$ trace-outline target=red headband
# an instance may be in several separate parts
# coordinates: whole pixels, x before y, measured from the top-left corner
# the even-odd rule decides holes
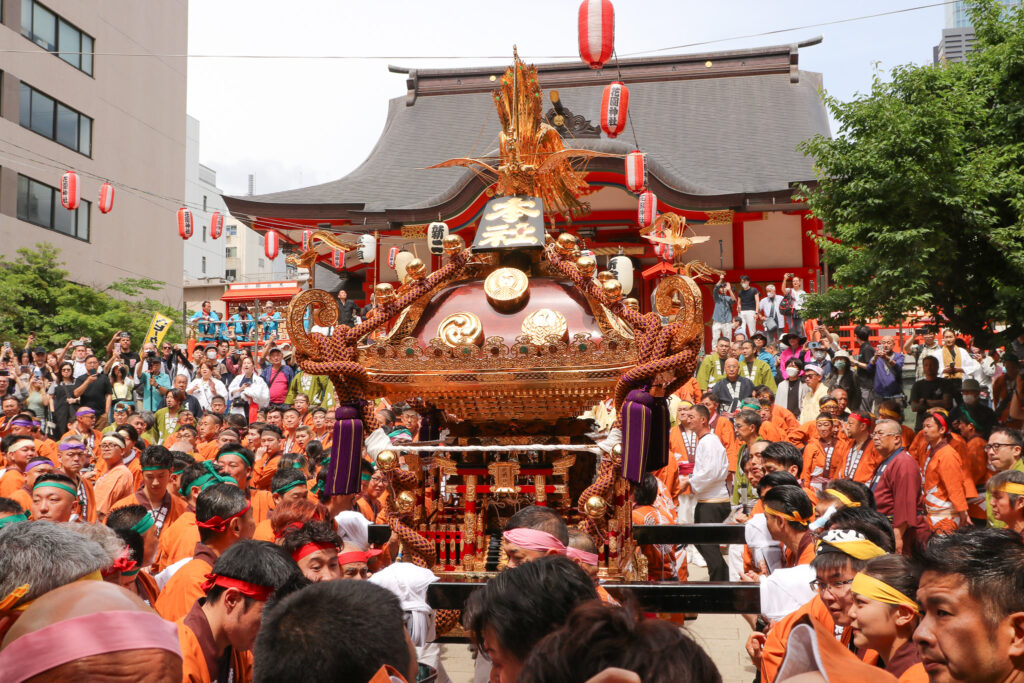
[[[279,539],[284,537],[288,530],[293,528],[298,529],[302,528],[303,522],[296,521],[286,525],[278,531],[274,533],[275,539]]]
[[[948,423],[944,415],[938,412],[932,412],[927,416],[934,418],[941,428],[943,432],[948,432],[949,428]]]
[[[275,589],[271,587],[254,584],[241,580],[223,576],[212,573],[205,574],[206,581],[202,584],[201,589],[204,593],[208,593],[213,587],[218,586],[225,588],[232,588],[236,589],[245,596],[262,602],[266,601]]]
[[[130,551],[126,548],[124,552],[119,556],[109,568],[101,570],[101,574],[104,578],[113,575],[117,573],[130,572],[138,567],[138,562],[134,560],[130,559]]]
[[[332,543],[326,542],[310,542],[300,547],[291,554],[292,558],[296,563],[305,557],[320,550],[330,549],[337,550],[337,546]]]
[[[338,561],[339,565],[343,566],[346,564],[358,562],[367,563],[369,559],[378,555],[383,551],[379,550],[370,550],[365,552],[361,551],[351,551],[339,554],[338,557]]]
[[[851,413],[849,417],[869,427],[872,425],[872,421],[870,418],[862,416],[856,413]]]
[[[219,533],[226,532],[228,524],[231,520],[243,516],[251,507],[251,503],[247,503],[247,505],[240,511],[224,519],[216,516],[204,522],[198,521],[196,523],[199,528],[207,529]]]

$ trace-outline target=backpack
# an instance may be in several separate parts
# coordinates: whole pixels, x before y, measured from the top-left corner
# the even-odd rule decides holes
[[[786,317],[791,317],[794,311],[792,294],[787,294],[781,298],[783,299],[779,305],[779,312]]]

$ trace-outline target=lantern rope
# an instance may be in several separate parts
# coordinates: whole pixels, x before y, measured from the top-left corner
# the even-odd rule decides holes
[[[639,150],[640,148],[634,124],[633,123],[631,113],[632,108],[627,106],[627,117],[633,138],[634,138],[635,149]],[[624,82],[621,72],[617,52],[614,47],[612,54],[614,59],[619,82]]]

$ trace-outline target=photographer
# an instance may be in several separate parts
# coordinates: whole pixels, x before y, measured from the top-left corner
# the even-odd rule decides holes
[[[139,355],[131,350],[131,335],[127,331],[121,330],[114,334],[106,348],[108,360],[104,367],[105,372],[109,373],[114,364],[119,362],[127,367],[129,373],[133,378],[136,374],[136,367],[140,360]]]
[[[872,392],[873,398],[872,413],[877,413],[878,406],[882,401],[891,400],[898,402],[902,410],[906,403],[906,398],[903,392],[902,381],[902,370],[905,359],[904,354],[894,352],[895,338],[890,335],[882,339],[870,362],[863,364],[858,363],[858,366],[867,371],[873,378]]]
[[[147,357],[143,363],[145,370],[140,376],[140,384],[142,392],[142,411],[156,412],[162,405],[164,396],[171,388],[170,376],[163,372],[161,359],[157,357],[155,351],[147,351]]]
[[[80,399],[82,407],[92,408],[97,416],[97,427],[102,428],[105,424],[110,410],[113,388],[108,377],[105,373],[100,372],[98,358],[94,355],[90,355],[85,358],[86,373],[75,380],[74,396]]]
[[[723,337],[731,340],[733,332],[732,319],[732,309],[738,298],[733,294],[730,283],[726,282],[724,273],[719,279],[713,290],[714,310],[712,316],[712,339],[717,340]]]

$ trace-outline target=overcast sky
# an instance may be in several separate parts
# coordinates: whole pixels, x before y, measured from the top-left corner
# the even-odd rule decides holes
[[[513,43],[526,61],[543,62],[577,54],[577,0],[462,1],[350,0],[206,0],[189,2],[189,55],[343,55],[384,57],[380,59],[189,59],[188,112],[201,121],[201,161],[218,172],[218,184],[227,194],[245,194],[248,173],[255,173],[256,194],[306,186],[343,177],[365,159],[382,132],[389,99],[406,94],[404,75],[388,73],[387,64],[415,67],[456,67],[510,62]],[[824,43],[800,50],[800,68],[823,73],[825,89],[844,100],[868,91],[877,68],[885,72],[899,64],[930,62],[944,22],[944,6],[931,7],[910,12],[812,28],[804,26],[930,4],[938,0],[862,0],[856,3],[816,0],[718,0],[712,3],[689,0],[619,0],[616,4],[616,49],[621,57],[667,47],[715,41],[704,45],[680,48],[666,54],[701,52],[791,43],[823,34]],[[796,29],[771,35],[722,40],[781,29]]]

